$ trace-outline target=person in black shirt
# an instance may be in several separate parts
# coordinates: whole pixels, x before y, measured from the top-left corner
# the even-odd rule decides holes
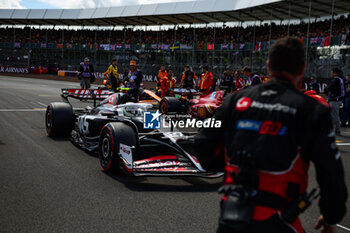
[[[222,105],[217,110],[213,118],[222,122],[221,127],[201,129],[196,136],[194,143],[195,154],[203,168],[207,171],[225,171],[225,185],[221,189],[224,196],[221,200],[221,216],[217,233],[259,233],[263,232],[276,233],[305,233],[297,214],[288,219],[288,207],[294,200],[298,200],[306,192],[308,183],[308,170],[310,161],[315,165],[318,183],[320,188],[320,197],[319,205],[321,214],[315,226],[316,229],[323,228],[321,233],[334,233],[337,225],[345,215],[346,211],[347,190],[344,179],[344,171],[339,151],[335,143],[335,136],[332,132],[332,126],[330,109],[316,100],[300,92],[297,88],[303,77],[306,63],[304,47],[298,38],[287,37],[278,41],[270,48],[267,66],[272,78],[269,82],[248,88],[226,97]]]
[[[137,102],[138,100],[139,94],[139,90],[143,77],[143,76],[142,72],[137,69],[137,65],[135,60],[131,60],[130,63],[130,67],[129,71],[125,72],[123,78],[123,83],[125,87],[130,88],[130,90],[129,92],[134,102]]]
[[[342,125],[345,126],[347,125],[349,115],[350,105],[350,74],[348,74],[346,75],[345,88],[345,98],[344,103],[345,105],[343,114],[342,119]]]
[[[234,83],[234,79],[231,73],[230,69],[226,69],[228,70],[224,71],[220,85],[220,89],[225,91],[225,94],[229,93],[236,90]]]
[[[191,90],[194,86],[194,80],[198,78],[197,77],[195,73],[191,71],[189,65],[187,65],[184,67],[184,71],[182,76],[181,81],[180,87],[187,88],[191,88]]]
[[[342,71],[338,68],[333,68],[331,72],[331,75],[333,79],[329,85],[326,90],[326,93],[328,93],[328,100],[330,107],[331,105],[332,113],[332,119],[333,123],[335,126],[335,130],[336,134],[340,134],[340,125],[341,125],[339,113],[340,106],[345,95],[343,78],[342,77]]]

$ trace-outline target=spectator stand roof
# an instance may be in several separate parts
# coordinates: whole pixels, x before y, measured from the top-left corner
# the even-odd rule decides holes
[[[85,9],[0,9],[0,25],[6,25],[22,24],[25,25],[58,25],[81,26],[102,26],[151,25],[161,25],[188,24],[197,23],[204,24],[216,22],[262,21],[269,20],[303,19],[309,16],[310,1],[304,0],[203,0],[199,1],[194,1],[137,5],[101,8]],[[328,0],[312,0],[311,5],[311,17],[316,18],[324,16],[328,16],[332,14],[332,1]],[[334,14],[338,14],[350,12],[350,0],[336,0],[334,3]]]

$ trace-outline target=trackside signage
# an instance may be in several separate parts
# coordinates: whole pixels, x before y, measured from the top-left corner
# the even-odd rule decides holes
[[[157,112],[144,112],[144,121],[143,125],[145,129],[173,128],[220,128],[222,124],[222,122],[213,118],[205,119],[206,120],[201,120],[194,118],[189,115],[161,115],[158,110]]]
[[[7,66],[0,66],[0,72],[3,73],[17,73],[28,74],[30,73],[28,68],[19,68]]]

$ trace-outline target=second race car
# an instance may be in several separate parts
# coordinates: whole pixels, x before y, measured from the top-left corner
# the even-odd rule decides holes
[[[174,96],[163,97],[159,105],[159,109],[162,114],[179,113],[188,114],[195,118],[203,119],[211,117],[215,112],[218,107],[222,104],[224,97],[225,91],[216,91],[207,94],[203,94],[193,89],[182,89],[177,88],[173,90]]]

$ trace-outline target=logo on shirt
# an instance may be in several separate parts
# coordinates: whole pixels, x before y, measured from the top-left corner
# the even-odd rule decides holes
[[[263,121],[265,122],[250,120],[239,120],[236,124],[236,129],[239,130],[244,130],[253,131],[257,132],[262,135],[266,135],[277,136],[277,135],[282,136],[286,134],[287,128],[288,127],[281,125],[283,124],[279,122],[269,121]]]
[[[236,107],[237,111],[241,111],[239,112],[247,110],[250,107],[251,103],[251,99],[248,97],[243,97],[239,99],[236,105]]]

